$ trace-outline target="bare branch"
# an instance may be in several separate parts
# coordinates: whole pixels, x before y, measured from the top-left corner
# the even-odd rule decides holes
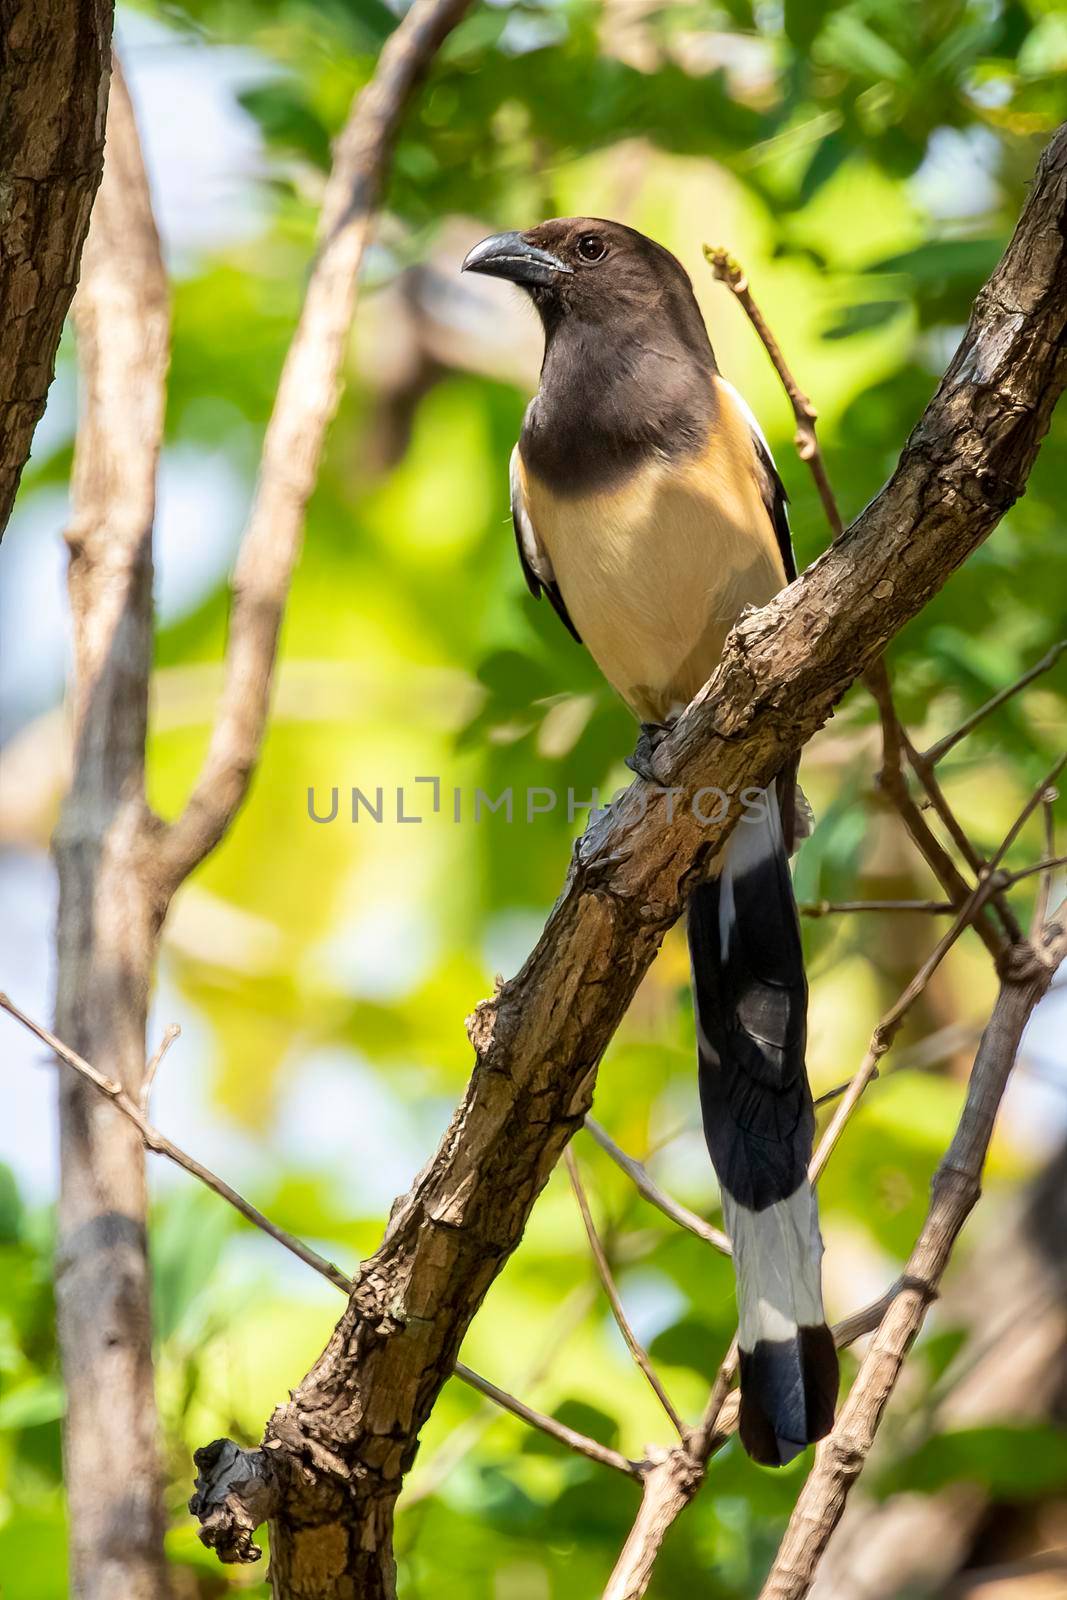
[[[688,1231],[723,1254],[731,1254],[730,1243],[725,1233],[711,1225],[667,1194],[658,1185],[641,1162],[625,1153],[610,1137],[599,1123],[587,1115],[584,1127],[621,1170],[630,1177],[641,1196],[679,1226]]]
[[[659,1455],[646,1469],[642,1502],[632,1528],[604,1592],[603,1600],[640,1600],[647,1590],[661,1546],[669,1528],[699,1491],[703,1483],[708,1462],[738,1428],[739,1392],[730,1388],[737,1371],[737,1344],[735,1339],[721,1366],[699,1426],[693,1430],[686,1444]],[[901,1279],[876,1301],[836,1325],[833,1331],[836,1346],[841,1349],[877,1329],[901,1287]]]
[[[964,903],[970,891],[968,885],[951,856],[930,828],[909,789],[903,766],[903,730],[896,712],[888,676],[883,663],[878,663],[865,677],[865,684],[875,700],[881,721],[883,742],[883,758],[877,782],[901,818],[910,837],[951,899],[954,909]],[[997,931],[986,913],[974,921],[975,929],[996,961],[1005,950],[1005,939]]]
[[[565,1152],[565,1160],[572,1188],[578,1205],[598,1274],[610,1304],[615,1321],[635,1363],[644,1375],[680,1438],[685,1439],[686,1429],[668,1396],[645,1350],[636,1337],[626,1315],[607,1257],[595,1227],[573,1150],[568,1146]]]
[[[901,744],[909,762],[922,784],[933,808],[942,821],[965,861],[979,878],[983,876],[985,865],[982,857],[953,811],[942,789],[935,769],[915,747],[906,730],[901,726],[900,735]],[[993,906],[1009,940],[1014,943],[1022,940],[1022,932],[1014,913],[1003,896],[999,894],[993,897]]]
[[[1047,775],[1037,784],[1000,845],[985,869],[988,878],[994,878],[999,865],[1018,836],[1026,822],[1033,813],[1042,803],[1045,797],[1053,788],[1057,779],[1067,764],[1067,752],[1063,753],[1053,764]],[[1026,869],[1024,876],[1033,869]]]
[[[814,1153],[809,1169],[809,1177],[812,1184],[818,1180],[867,1086],[878,1073],[879,1064],[889,1049],[908,1011],[923,992],[941,962],[966,928],[972,925],[982,906],[994,891],[995,880],[990,876],[973,891],[950,927],[893,1005],[878,1022],[861,1066],[850,1082]]]
[[[0,993],[0,1007],[43,1042],[57,1058],[110,1100],[117,1110],[135,1126],[147,1150],[165,1157],[216,1193],[256,1227],[269,1235],[347,1294],[353,1289],[352,1280],[307,1245],[276,1225],[223,1179],[171,1141],[148,1121],[140,1104],[116,1081],[105,1075],[20,1009],[6,994]]]
[[[840,1519],[850,1491],[865,1462],[908,1351],[923,1322],[960,1231],[980,1192],[980,1179],[995,1120],[1026,1023],[1067,951],[1067,933],[1049,924],[1039,945],[1021,951],[1017,971],[1006,976],[976,1057],[961,1118],[954,1139],[936,1175],[928,1214],[910,1258],[903,1287],[892,1303],[830,1435],[817,1454],[760,1600],[802,1600],[808,1593],[827,1542]]]
[[[953,731],[931,745],[922,755],[923,762],[930,767],[935,766],[978,725],[1001,706],[1019,693],[1037,678],[1050,670],[1056,664],[1067,647],[1067,640],[1062,640],[1055,645],[1032,667],[1012,683],[992,697],[967,718]]]
[[[52,1054],[108,1099],[138,1129],[145,1148],[168,1159],[195,1178],[239,1212],[250,1223],[262,1231],[348,1296],[355,1287],[354,1281],[300,1239],[277,1225],[228,1183],[166,1137],[148,1121],[144,1109],[115,1080],[108,1078],[20,1009],[6,994],[0,992],[0,1007],[49,1047]],[[632,1476],[640,1476],[641,1466],[548,1416],[538,1412],[458,1361],[453,1375],[487,1398],[575,1451]],[[173,1024],[166,1031],[155,1061],[182,1030]]]
[[[801,903],[797,907],[801,915],[816,920],[831,915],[871,912],[945,914],[951,914],[957,907],[950,901],[927,899],[923,900],[864,900],[835,902],[825,901]]]
[[[630,1460],[616,1451],[570,1428],[556,1419],[536,1411],[458,1362],[454,1371],[463,1381],[499,1406],[572,1450],[638,1481],[642,1479],[644,1469],[643,1464]]]
[[[911,800],[899,761],[904,751],[955,841],[977,874],[982,864],[944,797],[932,768],[915,749],[897,718],[885,663],[878,659],[870,664],[863,678],[880,709],[885,751],[881,784],[900,810],[913,839],[953,899],[952,910],[959,905],[966,890],[964,881]],[[815,427],[817,412],[793,375],[770,328],[753,297],[743,268],[725,249],[704,247],[704,253],[716,277],[728,286],[745,311],[764,346],[792,406],[797,426],[795,442],[800,458],[808,463],[835,541],[842,535],[841,519],[819,447]],[[1021,931],[998,896],[995,901],[1010,939],[1019,939]],[[993,953],[1000,941],[982,918],[977,927]]]
[[[724,249],[704,245],[704,254],[716,278],[728,287],[743,307],[762,342],[792,405],[796,425],[795,444],[799,457],[807,463],[817,488],[834,540],[841,538],[843,525],[834,493],[830,484],[818,443],[815,426],[818,414],[810,399],[801,389],[788,366],[777,342],[751,293],[747,277],[737,261]]]
[[[321,218],[319,251],[309,281],[300,319],[286,358],[264,442],[255,497],[235,566],[225,685],[205,762],[186,807],[162,838],[158,863],[164,895],[168,897],[223,837],[243,801],[258,760],[269,707],[273,670],[281,621],[326,434],[339,398],[341,368],[356,300],[358,275],[374,224],[393,144],[412,94],[446,36],[468,10],[472,0],[416,0],[384,46],[372,80],[356,100],[336,145]]]
[[[982,1029],[972,1023],[955,1022],[947,1024],[906,1048],[898,1051],[891,1067],[884,1074],[880,1068],[872,1074],[872,1080],[906,1070],[923,1070],[943,1060],[949,1055],[973,1046]],[[813,1104],[818,1108],[837,1100],[848,1090],[855,1080],[856,1074],[817,1097]]]
[[[483,1407],[463,1423],[452,1429],[414,1481],[405,1485],[405,1505],[406,1509],[434,1494],[476,1445],[488,1427],[496,1421],[498,1408],[494,1396],[486,1395]],[[560,1309],[556,1327],[541,1344],[537,1358],[525,1373],[519,1386],[525,1390],[541,1383],[548,1373],[565,1341],[587,1315],[595,1300],[596,1291],[591,1283],[583,1283],[570,1292]],[[531,1413],[531,1425],[541,1427],[543,1414]],[[470,1369],[464,1368],[457,1375],[465,1382]]]

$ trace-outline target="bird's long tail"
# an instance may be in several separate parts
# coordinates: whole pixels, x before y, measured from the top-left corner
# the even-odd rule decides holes
[[[725,1222],[733,1246],[738,1293],[741,1394],[740,1431],[745,1450],[757,1461],[782,1466],[831,1429],[838,1386],[838,1366],[833,1340],[824,1318],[821,1289],[821,1243],[815,1199],[807,1178],[815,1118],[805,1065],[807,991],[798,922],[778,797],[773,786],[743,815],[728,840],[718,875],[694,889],[688,907],[688,930],[698,1034],[700,1095],[706,1140],[721,1188]],[[793,773],[785,785],[793,805]]]

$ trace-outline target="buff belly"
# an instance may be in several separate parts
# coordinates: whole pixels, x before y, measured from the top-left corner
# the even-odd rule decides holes
[[[764,605],[786,582],[772,527],[753,474],[745,469],[752,452],[727,452],[721,438],[713,440],[705,454],[683,464],[656,460],[641,466],[621,485],[601,494],[562,497],[524,472],[525,501],[573,622],[605,677],[642,722],[662,723],[687,704],[715,671],[727,635],[744,607]]]

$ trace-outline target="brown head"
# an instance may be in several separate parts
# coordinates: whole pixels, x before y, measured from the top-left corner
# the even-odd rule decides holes
[[[525,288],[540,314],[548,340],[570,320],[586,326],[632,330],[637,325],[658,327],[673,334],[704,364],[712,361],[710,345],[687,273],[675,256],[648,237],[620,223],[597,217],[554,218],[526,231],[500,234],[484,240],[466,256],[462,269],[506,279]]]

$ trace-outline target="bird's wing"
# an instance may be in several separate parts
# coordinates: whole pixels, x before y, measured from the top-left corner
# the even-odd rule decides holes
[[[750,427],[757,465],[757,477],[761,494],[773,527],[788,583],[798,576],[787,510],[788,496],[778,472],[768,443],[753,412],[739,392],[724,379],[719,378],[719,382],[727,389]]]
[[[582,642],[570,616],[555,578],[550,558],[539,538],[528,509],[524,488],[522,466],[518,444],[511,454],[510,470],[511,509],[519,557],[526,582],[535,599],[544,593],[563,623],[578,643]]]

